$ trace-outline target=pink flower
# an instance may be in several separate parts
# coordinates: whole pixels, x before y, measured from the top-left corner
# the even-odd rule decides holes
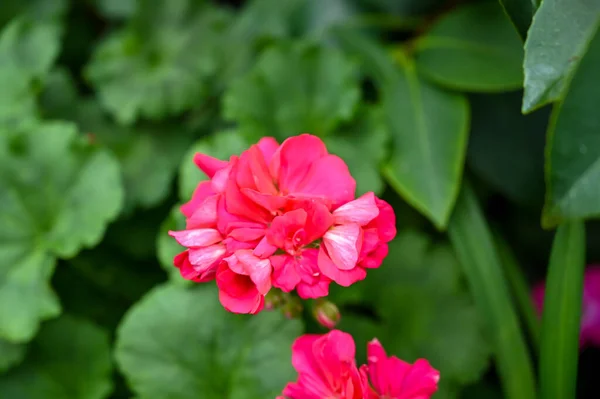
[[[361,366],[360,370],[365,386],[365,399],[428,399],[438,390],[439,372],[432,367],[426,359],[419,359],[412,365],[394,356],[388,357],[384,349],[376,338],[368,344],[368,365]]]
[[[584,278],[582,311],[580,333],[580,347],[584,347],[587,345],[600,346],[600,265],[589,265],[585,271]],[[545,288],[545,283],[541,282],[534,287],[532,291],[532,295],[535,307],[541,317],[543,307]]]
[[[428,399],[438,390],[439,373],[425,359],[419,359],[412,365],[393,356],[388,357],[380,343],[375,339],[368,344],[368,365],[364,365],[357,369],[355,358],[355,346],[351,335],[337,330],[333,330],[324,335],[305,335],[298,338],[292,347],[292,363],[298,374],[298,380],[287,385],[279,399]]]
[[[288,292],[295,290],[302,299],[327,296],[331,281],[347,286],[366,277],[367,269],[379,267],[387,252],[387,244],[396,234],[394,212],[390,206],[370,192],[354,200],[355,182],[345,164],[339,157],[329,154],[320,138],[307,134],[286,139],[280,146],[273,138],[264,138],[241,154],[224,161],[202,154],[196,154],[194,162],[211,180],[199,183],[190,201],[180,208],[186,219],[186,230],[169,232],[186,249],[173,260],[183,277],[198,282],[205,282],[216,278],[222,304],[233,313],[256,313],[263,308],[265,296],[272,287]]]
[[[298,374],[298,380],[287,385],[282,394],[289,399],[323,399],[327,398],[346,399],[362,399],[363,395],[361,378],[355,362],[355,347],[353,339],[349,334],[337,330],[333,330],[325,335],[303,335],[296,340],[292,347],[292,363]]]

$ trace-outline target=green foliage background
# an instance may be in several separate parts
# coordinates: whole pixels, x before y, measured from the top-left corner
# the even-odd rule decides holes
[[[293,377],[290,345],[302,332],[325,332],[310,317],[310,302],[300,320],[288,320],[276,311],[250,317],[228,314],[219,304],[214,286],[189,284],[180,277],[171,260],[181,249],[165,232],[185,225],[178,209],[205,176],[192,164],[193,154],[200,151],[222,158],[237,154],[265,135],[283,139],[306,131],[316,135],[346,161],[357,182],[358,194],[374,190],[396,209],[399,233],[383,266],[350,288],[333,287],[331,298],[343,311],[339,328],[354,334],[360,360],[364,360],[366,342],[377,336],[389,352],[409,361],[423,356],[442,372],[441,386],[434,398],[535,398],[537,390],[529,354],[538,359],[538,324],[528,302],[528,286],[544,277],[552,240],[551,228],[573,221],[600,216],[600,2],[581,0],[510,1],[412,0],[2,0],[0,7],[0,399],[112,399],[274,398]],[[588,397],[600,356],[589,349],[580,358],[579,397]],[[600,229],[594,221],[587,222],[587,263],[600,260]],[[569,260],[568,251],[554,257]]]

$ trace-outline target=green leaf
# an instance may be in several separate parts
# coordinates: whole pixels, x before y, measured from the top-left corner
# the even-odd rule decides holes
[[[167,273],[172,282],[186,284],[190,281],[184,279],[181,275],[178,268],[174,267],[173,259],[175,256],[185,250],[185,248],[178,244],[172,237],[168,235],[168,230],[182,230],[186,228],[185,218],[180,210],[180,206],[176,205],[172,209],[168,216],[161,225],[156,241],[157,256],[161,266]]]
[[[302,42],[294,44],[284,43],[267,49],[260,57],[251,72],[232,85],[223,98],[224,115],[226,119],[237,122],[241,133],[254,139],[266,136],[272,136],[280,139],[306,132],[322,136],[332,133],[342,122],[348,122],[353,116],[360,97],[359,83],[355,66],[340,52],[333,48],[318,47]]]
[[[540,398],[544,399],[577,397],[577,375],[579,348],[579,336],[582,304],[586,241],[585,236],[585,228],[583,222],[573,222],[559,226],[557,231],[551,252],[545,294],[542,321],[540,363]]]
[[[536,395],[532,364],[511,298],[509,288],[505,280],[501,262],[496,251],[492,237],[474,193],[469,186],[465,185],[460,196],[448,228],[450,239],[454,247],[480,314],[485,317],[486,336],[490,337],[494,352],[497,366],[503,386],[505,396],[511,398],[534,399]]]
[[[580,59],[584,56],[600,22],[600,2],[583,0],[544,0],[535,15],[529,33],[525,46],[525,59],[524,64],[525,78],[524,85],[525,89],[522,107],[524,113],[532,111],[544,105],[562,98],[567,90],[572,73],[576,69]]]
[[[466,152],[469,118],[469,108],[465,96],[444,91],[422,80],[417,76],[414,65],[408,59],[403,59],[402,67],[383,89],[383,107],[394,144],[392,158],[382,171],[390,184],[403,198],[431,220],[438,229],[445,229],[459,190]]]
[[[522,64],[523,60],[522,42],[499,5],[495,1],[465,5],[454,10],[442,18],[423,36],[416,42],[416,65],[419,72],[436,83],[454,89],[464,91],[489,92],[505,91],[520,88],[523,80]]]
[[[201,153],[206,154],[219,159],[227,161],[233,155],[238,155],[249,147],[251,143],[245,138],[241,136],[237,130],[234,129],[217,132],[212,135],[199,139],[188,151],[183,157],[179,169],[179,194],[180,200],[186,202],[190,200],[194,191],[199,183],[208,179],[206,175],[197,167],[193,160],[195,153]]]
[[[16,342],[28,341],[33,337],[40,321],[58,315],[60,306],[48,283],[53,271],[56,257],[73,257],[81,248],[95,246],[100,240],[108,222],[116,218],[121,208],[123,196],[117,161],[107,152],[90,144],[82,137],[78,137],[74,126],[67,123],[49,123],[21,131],[0,131],[0,214],[0,303],[11,305],[0,307],[0,337]]]
[[[39,335],[31,345],[27,358],[21,365],[0,377],[0,397],[5,398],[40,399],[105,399],[112,390],[111,373],[112,369],[108,334],[89,322],[68,316],[64,316],[56,320],[43,325]]]
[[[426,358],[442,373],[446,386],[446,395],[460,386],[477,381],[487,369],[489,360],[489,346],[482,333],[480,317],[461,284],[462,278],[457,260],[448,245],[433,245],[427,236],[411,231],[402,231],[390,245],[390,253],[381,267],[370,272],[368,279],[350,288],[332,289],[332,299],[342,307],[342,321],[338,327],[353,334],[356,340],[359,361],[365,360],[366,343],[375,337],[379,339],[389,353],[411,362],[419,358]],[[370,319],[355,312],[356,305],[374,311],[376,318]],[[352,295],[346,291],[355,291]]]
[[[546,138],[546,129],[549,112],[540,111],[531,115],[523,116],[520,111],[522,92],[489,95],[474,95],[470,97],[472,116],[471,129],[467,159],[469,167],[492,188],[516,203],[538,208],[543,204],[545,188],[544,179],[544,149]]]
[[[526,40],[529,27],[531,23],[533,15],[535,11],[534,5],[537,0],[498,0],[513,24],[520,36],[523,42]]]
[[[22,344],[15,344],[2,339],[0,339],[0,375],[7,370],[21,362],[25,356],[27,347]]]
[[[228,313],[219,303],[216,289],[212,286],[199,286],[192,289],[167,285],[156,288],[129,311],[119,329],[116,347],[116,359],[130,386],[140,399],[234,398],[239,399],[270,398],[279,394],[287,382],[295,380],[291,364],[291,344],[301,332],[300,322],[285,319],[280,312],[264,312],[255,316],[244,316]]]
[[[566,219],[574,219],[600,216],[600,147],[600,116],[597,105],[600,101],[600,86],[590,83],[597,79],[600,62],[600,24],[599,29],[575,72],[564,98],[554,108],[548,131],[548,141],[546,153],[546,177],[547,185],[546,202],[542,217],[542,224],[547,227],[553,226]]]
[[[130,124],[140,117],[156,120],[171,116],[201,105],[209,93],[209,78],[219,67],[216,59],[220,44],[219,39],[230,19],[229,14],[217,9],[194,6],[192,0],[174,0],[157,5],[152,1],[140,1],[136,15],[128,26],[105,39],[96,50],[84,73],[97,90],[101,103],[121,124]]]
[[[60,46],[61,29],[57,24],[44,21],[35,22],[27,18],[23,17],[14,20],[0,31],[0,94],[0,125],[7,125],[18,126],[30,123],[37,119],[36,96],[35,83],[44,77],[57,57]]]
[[[369,108],[360,112],[354,122],[346,129],[340,129],[340,133],[325,137],[324,140],[330,153],[340,156],[348,165],[350,172],[357,182],[357,196],[370,191],[380,193],[385,186],[380,174],[380,166],[387,155],[390,136],[382,115],[381,109],[375,108]]]
[[[93,0],[94,3],[99,12],[104,16],[108,18],[117,19],[121,19],[128,18],[132,17],[135,13],[137,5],[141,0]]]

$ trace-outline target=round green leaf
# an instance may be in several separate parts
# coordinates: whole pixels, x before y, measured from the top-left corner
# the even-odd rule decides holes
[[[385,187],[379,171],[380,165],[386,156],[389,142],[389,132],[386,128],[381,110],[377,109],[369,109],[362,112],[356,120],[346,129],[340,129],[341,132],[324,138],[329,152],[340,156],[348,165],[350,172],[357,182],[357,196],[369,191],[380,193]]]
[[[78,134],[74,126],[66,123],[49,123],[22,131],[0,131],[0,248],[0,303],[8,305],[0,307],[0,337],[16,342],[26,341],[32,338],[40,321],[57,315],[60,310],[58,301],[49,285],[56,257],[73,257],[82,247],[91,247],[98,243],[104,233],[107,223],[117,216],[121,208],[123,195],[117,162],[108,152],[92,145]]]
[[[119,329],[116,347],[116,359],[130,386],[140,399],[198,399],[226,398],[239,399],[272,398],[281,393],[285,384],[295,378],[291,363],[291,346],[294,340],[301,332],[301,325],[299,321],[286,320],[280,312],[266,312],[253,316],[244,316],[228,313],[219,303],[216,289],[212,286],[201,286],[188,289],[178,286],[166,285],[155,289],[131,309],[124,319]]]
[[[577,219],[600,216],[600,114],[597,109],[600,102],[600,85],[593,83],[597,80],[600,67],[600,24],[598,30],[590,44],[587,52],[581,61],[565,94],[564,99],[555,105],[548,132],[548,143],[546,167],[547,193],[542,222],[546,226],[553,226],[566,219]]]
[[[436,83],[456,90],[491,92],[512,90],[521,87],[523,79],[522,65],[523,57],[522,41],[497,2],[486,2],[484,3],[474,3],[457,8],[440,19],[427,34],[418,40],[417,45],[416,64],[419,72]]]
[[[183,279],[178,268],[174,267],[173,258],[186,249],[179,244],[170,236],[168,235],[168,231],[173,230],[182,230],[186,228],[185,218],[180,210],[180,206],[176,205],[172,209],[168,216],[161,225],[157,238],[157,242],[156,246],[157,250],[157,256],[161,266],[167,273],[172,282],[188,284],[190,281]]]
[[[66,316],[44,324],[39,334],[30,346],[26,360],[19,366],[0,376],[0,398],[36,399],[105,399],[112,390],[111,374],[112,370],[108,334],[89,322]]]
[[[419,78],[412,63],[403,58],[402,68],[394,75],[389,77],[389,82],[384,88],[384,111],[394,144],[391,160],[383,169],[384,175],[392,187],[409,203],[430,219],[441,230],[446,226],[459,190],[466,150],[469,120],[469,108],[466,99],[463,95],[451,93],[440,89]]]
[[[22,344],[16,344],[0,339],[0,374],[4,372],[10,368],[18,364],[22,361],[25,356],[26,352],[26,346]]]
[[[228,160],[233,155],[238,155],[249,147],[251,143],[245,138],[241,136],[237,130],[225,130],[200,139],[192,146],[182,159],[179,171],[179,194],[181,201],[188,202],[191,197],[199,182],[209,179],[195,164],[193,158],[196,153],[203,153],[222,160]]]
[[[262,54],[251,72],[232,85],[224,97],[224,115],[226,119],[237,122],[239,130],[245,135],[255,138],[271,136],[281,139],[307,132],[318,135],[326,135],[332,132],[339,126],[340,122],[349,121],[353,116],[360,97],[359,82],[355,66],[344,55],[334,48],[319,47],[300,43],[294,45],[282,44],[269,48]]]
[[[130,25],[105,39],[96,50],[85,71],[85,75],[98,91],[101,104],[123,124],[131,124],[140,116],[151,119],[159,119],[178,114],[201,104],[207,95],[208,87],[207,78],[216,71],[218,66],[215,58],[220,44],[219,39],[230,18],[228,13],[212,8],[198,9],[191,0],[174,0],[167,2],[161,2],[159,7],[154,1],[142,1]]]

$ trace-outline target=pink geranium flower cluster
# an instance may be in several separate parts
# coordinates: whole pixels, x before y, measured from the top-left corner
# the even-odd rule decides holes
[[[327,296],[331,281],[346,287],[365,278],[367,269],[379,267],[388,250],[387,243],[396,235],[395,216],[391,206],[370,192],[355,200],[355,183],[345,163],[337,156],[329,154],[323,142],[316,136],[305,134],[286,139],[280,146],[274,138],[264,138],[238,156],[233,156],[227,161],[219,160],[204,154],[196,154],[194,162],[211,179],[198,184],[191,200],[180,208],[186,219],[186,230],[169,232],[186,250],[175,257],[174,262],[184,278],[198,282],[204,282],[216,279],[221,303],[229,311],[237,313],[257,313],[263,309],[265,295],[274,287],[286,292],[296,291],[302,299]]]
[[[381,344],[375,339],[368,344],[368,364],[357,367],[355,359],[355,345],[353,339],[349,334],[337,330],[333,330],[325,335],[305,335],[298,338],[292,346],[292,363],[298,374],[298,380],[287,385],[279,399],[322,399],[327,398],[350,399],[428,399],[436,392],[439,374],[425,359],[419,359],[412,365],[394,356],[388,357]]]

